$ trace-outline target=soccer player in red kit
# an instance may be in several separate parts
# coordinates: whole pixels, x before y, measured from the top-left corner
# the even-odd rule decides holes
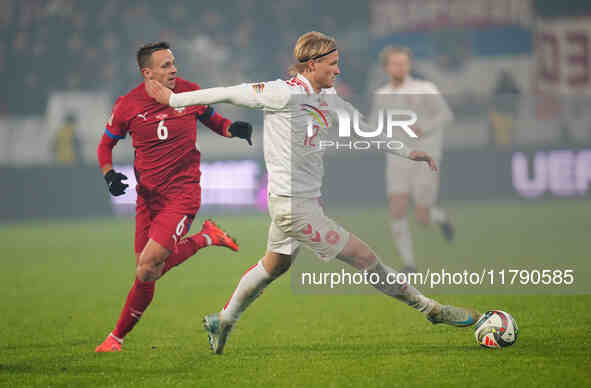
[[[128,178],[112,169],[112,148],[129,133],[132,137],[135,154],[134,167],[137,183],[135,246],[136,260],[136,277],[115,328],[97,348],[96,352],[120,351],[123,339],[139,320],[153,298],[156,280],[162,276],[173,267],[185,261],[200,249],[209,245],[225,246],[237,252],[238,247],[235,241],[210,220],[206,221],[198,234],[184,238],[200,206],[201,197],[200,180],[200,153],[195,145],[197,120],[224,137],[241,137],[251,144],[252,126],[245,122],[232,122],[217,113],[210,106],[198,106],[176,109],[160,104],[147,95],[143,82],[127,94],[117,100],[97,150],[98,161],[111,194],[116,196],[124,193],[128,185],[122,182]],[[199,85],[177,77],[175,59],[168,43],[159,42],[142,46],[137,53],[137,61],[143,78],[155,80],[177,93],[199,89]]]

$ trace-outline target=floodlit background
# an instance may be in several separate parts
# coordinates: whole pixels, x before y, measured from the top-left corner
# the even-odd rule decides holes
[[[207,87],[285,78],[296,37],[309,30],[319,30],[336,37],[341,54],[342,75],[337,85],[341,95],[353,102],[362,112],[369,113],[372,92],[387,80],[379,65],[378,52],[388,44],[409,46],[415,53],[415,75],[434,82],[445,95],[457,119],[445,133],[446,155],[442,173],[442,200],[551,199],[586,199],[591,179],[591,124],[589,106],[591,95],[591,19],[585,16],[591,8],[583,1],[564,2],[515,0],[496,1],[387,1],[355,2],[341,7],[339,2],[286,1],[258,2],[246,0],[214,3],[138,1],[15,1],[5,0],[0,3],[1,52],[0,73],[4,79],[0,102],[0,161],[4,191],[0,219],[25,219],[30,217],[104,215],[107,198],[97,175],[95,149],[115,99],[135,86],[140,80],[134,55],[138,46],[148,41],[169,40],[173,45],[181,76]],[[225,141],[206,129],[198,129],[199,142],[205,161],[252,160],[261,163],[261,134],[257,130],[257,146],[251,149],[238,141]],[[260,128],[262,114],[225,106],[217,109],[233,119],[248,119]],[[237,183],[255,191],[265,182],[263,165],[243,172],[249,178]],[[129,139],[118,144],[114,157],[119,164],[127,164],[134,158]],[[73,205],[63,190],[86,198],[82,206]],[[222,178],[211,182],[205,173],[204,187],[221,185]],[[382,171],[372,171],[377,186],[382,179]],[[336,180],[326,179],[327,192]],[[22,194],[34,186],[36,193]],[[221,202],[212,197],[204,202]]]
[[[0,177],[3,183],[0,221],[121,216],[134,213],[135,192],[129,189],[126,196],[110,200],[97,167],[96,147],[115,99],[141,81],[135,60],[136,47],[148,41],[167,40],[173,45],[181,76],[207,87],[286,78],[295,39],[304,32],[317,29],[336,37],[341,55],[341,75],[337,87],[341,95],[370,116],[373,91],[388,81],[377,56],[385,45],[407,45],[414,53],[414,76],[430,80],[438,86],[455,115],[455,122],[445,130],[440,197],[442,206],[476,209],[504,204],[522,209],[538,205],[546,226],[556,222],[564,206],[585,209],[591,186],[591,40],[591,7],[584,1],[564,2],[516,0],[383,1],[355,2],[341,7],[339,2],[287,1],[259,2],[246,0],[213,4],[200,2],[114,1],[2,1],[0,71],[5,81],[0,100]],[[262,113],[219,104],[216,109],[232,119],[250,120],[256,127],[254,148],[237,139],[225,140],[202,126],[198,127],[198,144],[203,154],[203,216],[222,214],[265,214],[266,175],[262,157]],[[387,211],[384,177],[384,155],[379,153],[327,154],[324,200],[335,218],[343,208],[365,212],[375,208]],[[485,215],[475,215],[478,225],[466,225],[465,229],[492,233],[510,224],[516,236],[528,229],[533,217],[507,211],[496,228]],[[116,165],[131,176],[133,152],[129,138],[119,143],[114,152]],[[574,254],[560,260],[580,262],[586,250],[575,241],[557,239],[555,246],[566,247]],[[397,267],[396,252],[389,249],[386,254]],[[460,213],[458,243],[464,241]],[[434,258],[417,258],[431,264]],[[353,232],[362,228],[346,224]]]
[[[89,371],[97,367],[124,379],[131,372],[143,384],[187,383],[187,376],[178,374],[176,362],[195,363],[182,355],[189,353],[199,361],[189,374],[192,382],[213,383],[204,377],[214,373],[226,379],[212,384],[245,383],[238,377],[250,373],[249,381],[269,385],[382,385],[400,378],[409,384],[486,385],[484,364],[497,364],[496,356],[465,351],[475,346],[470,332],[431,331],[418,316],[382,297],[346,290],[356,295],[320,295],[326,291],[297,286],[298,273],[331,270],[304,253],[292,275],[270,288],[245,318],[227,348],[244,362],[229,366],[220,361],[211,366],[203,336],[197,331],[201,315],[222,306],[242,272],[265,253],[268,223],[265,199],[266,173],[262,157],[262,113],[219,104],[215,110],[234,120],[249,120],[256,128],[253,148],[238,139],[224,139],[198,124],[198,145],[202,153],[203,204],[192,234],[206,217],[214,217],[242,243],[239,255],[211,248],[168,275],[176,281],[163,281],[154,304],[128,340],[128,358],[96,362],[91,352],[113,325],[133,276],[134,192],[112,201],[97,164],[96,149],[115,100],[141,82],[134,55],[140,44],[164,39],[172,44],[180,76],[208,87],[286,78],[296,37],[313,29],[336,37],[341,63],[337,90],[367,115],[373,91],[388,81],[377,56],[386,45],[406,45],[414,51],[414,76],[435,82],[453,110],[455,121],[444,133],[445,150],[441,171],[440,205],[449,210],[458,230],[454,245],[446,244],[435,226],[425,230],[411,221],[418,268],[480,271],[485,268],[575,269],[577,286],[456,290],[446,295],[450,303],[473,304],[481,309],[502,308],[514,314],[524,333],[503,367],[509,383],[538,374],[549,384],[589,384],[588,364],[589,327],[588,296],[555,297],[551,294],[591,292],[591,204],[591,2],[584,0],[377,0],[361,2],[295,0],[155,1],[0,0],[0,257],[6,263],[0,277],[2,315],[8,313],[0,332],[11,341],[0,355],[0,374],[11,385],[110,384]],[[384,154],[327,154],[324,190],[326,212],[372,245],[382,259],[397,269],[401,264],[392,240],[384,179]],[[133,151],[129,137],[118,144],[113,155],[116,167],[132,178]],[[107,369],[144,357],[148,349],[168,350],[181,341],[172,358],[166,353],[138,362],[158,372]],[[564,366],[583,365],[579,372],[553,369],[557,365],[547,349],[558,349]],[[479,291],[533,296],[478,297]],[[551,334],[538,323],[551,316],[554,330]],[[249,359],[259,343],[264,347],[260,359]],[[264,360],[285,366],[287,357],[288,370],[269,368]],[[431,358],[433,348],[446,354],[446,360]],[[392,353],[404,367],[393,368]],[[388,334],[368,333],[367,325]],[[517,361],[533,355],[530,364]],[[169,369],[156,362],[164,357]],[[417,337],[414,330],[432,333]],[[319,374],[307,368],[318,364]]]

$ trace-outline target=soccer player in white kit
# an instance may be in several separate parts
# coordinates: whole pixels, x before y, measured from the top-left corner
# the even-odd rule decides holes
[[[298,63],[292,69],[295,74],[292,79],[205,89],[194,92],[176,94],[156,82],[147,82],[147,93],[161,103],[176,107],[211,104],[223,102],[264,110],[264,157],[269,176],[268,198],[271,223],[269,230],[267,251],[261,259],[246,271],[222,311],[204,317],[204,323],[212,350],[218,354],[222,353],[230,331],[242,313],[261,293],[266,286],[289,269],[301,245],[310,248],[322,261],[336,258],[381,279],[374,287],[386,295],[393,297],[424,313],[427,319],[434,323],[444,323],[455,326],[471,326],[480,316],[475,310],[443,305],[423,295],[409,284],[392,283],[394,271],[382,263],[369,246],[325,215],[319,201],[323,169],[323,153],[317,144],[335,121],[328,109],[330,103],[332,109],[353,109],[350,105],[338,97],[333,87],[338,71],[339,54],[334,39],[319,32],[310,32],[300,36],[293,51]],[[394,152],[412,160],[426,162],[432,169],[437,170],[435,162],[427,153],[402,146]],[[311,114],[319,121],[310,137],[307,123]]]
[[[392,106],[413,111],[417,114],[418,121],[410,128],[419,136],[415,146],[430,154],[439,166],[441,160],[443,141],[443,131],[453,121],[453,115],[438,89],[433,83],[411,77],[412,53],[408,48],[387,46],[381,53],[382,67],[391,79],[387,84],[376,90],[373,101],[373,110]],[[407,214],[409,197],[413,200],[415,207],[415,216],[420,225],[428,226],[432,223],[439,225],[444,236],[449,241],[453,240],[455,230],[449,218],[444,210],[436,206],[439,187],[439,176],[424,165],[390,155],[386,155],[386,188],[389,198],[392,220],[391,228],[393,239],[402,259],[404,272],[416,272],[413,244]]]

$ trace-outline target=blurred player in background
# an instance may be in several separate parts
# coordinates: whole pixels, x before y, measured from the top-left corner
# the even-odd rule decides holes
[[[384,70],[391,79],[387,84],[375,91],[372,111],[380,109],[406,109],[415,112],[418,118],[417,122],[411,127],[418,137],[416,146],[430,154],[440,164],[442,155],[443,131],[453,121],[453,115],[437,88],[433,83],[413,78],[410,74],[412,69],[412,53],[408,48],[387,46],[381,53],[381,59]],[[448,216],[444,210],[436,206],[439,188],[439,175],[432,172],[427,166],[404,159],[386,155],[386,187],[389,198],[392,220],[392,236],[403,262],[403,272],[416,272],[412,239],[407,215],[409,198],[413,199],[416,219],[422,225],[427,226],[433,223],[439,225],[445,238],[451,242],[454,237],[454,228]]]
[[[309,248],[322,260],[327,261],[335,258],[378,277],[379,281],[372,285],[382,293],[400,300],[421,312],[433,323],[444,323],[455,326],[469,326],[475,322],[479,314],[474,311],[441,304],[423,295],[408,283],[395,283],[395,271],[383,264],[370,247],[360,239],[326,216],[319,202],[323,172],[323,150],[318,143],[326,137],[336,118],[329,114],[338,109],[354,112],[354,108],[336,94],[334,83],[339,72],[339,53],[334,39],[319,32],[310,32],[299,37],[294,49],[294,55],[298,63],[292,68],[293,79],[206,89],[193,92],[176,94],[156,82],[146,81],[148,93],[159,101],[177,107],[226,102],[241,106],[264,110],[264,157],[269,176],[269,211],[272,221],[269,229],[267,251],[261,260],[247,270],[221,312],[208,315],[203,319],[211,347],[218,354],[222,352],[230,331],[242,313],[261,293],[266,286],[289,269],[301,245]],[[409,149],[400,143],[401,147],[396,149],[382,148],[405,158],[422,162],[433,170],[438,169],[432,158],[424,152]],[[318,119],[312,134],[307,130],[310,114]]]
[[[127,186],[123,181],[128,178],[112,169],[112,149],[127,133],[131,134],[135,151],[134,169],[137,180],[136,226],[135,237],[136,277],[115,328],[97,348],[97,352],[120,351],[123,339],[139,320],[153,298],[156,280],[172,268],[182,263],[202,248],[210,245],[225,246],[237,252],[238,247],[235,241],[225,233],[212,220],[207,220],[198,234],[184,238],[200,206],[201,200],[200,175],[200,152],[196,146],[196,126],[198,120],[212,130],[224,137],[241,137],[251,143],[252,126],[245,122],[232,122],[214,111],[211,107],[202,105],[176,109],[158,103],[148,96],[143,82],[117,101],[97,150],[98,160],[111,194],[116,196],[124,193]],[[177,92],[199,90],[199,85],[177,77],[175,59],[168,43],[159,42],[142,46],[137,53],[137,62],[144,81],[149,79]]]

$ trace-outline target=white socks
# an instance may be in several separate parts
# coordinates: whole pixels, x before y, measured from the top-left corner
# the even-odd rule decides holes
[[[443,223],[447,220],[447,216],[444,210],[440,208],[434,206],[430,208],[430,219],[432,223],[439,224]]]
[[[378,275],[380,280],[375,284],[372,282],[373,287],[387,295],[393,297],[426,314],[429,314],[437,302],[425,296],[407,282],[401,283],[394,282],[396,272],[389,267],[384,265],[378,258],[375,266],[367,269],[368,273],[374,273]]]
[[[274,280],[267,272],[264,268],[261,259],[258,263],[248,269],[242,277],[225,307],[221,310],[220,315],[222,321],[233,325],[250,304],[260,295],[264,288]],[[436,303],[435,301],[423,295],[415,288],[407,283],[397,283],[392,280],[397,278],[392,275],[397,273],[389,267],[385,265],[378,259],[376,263],[373,267],[367,269],[368,273],[374,273],[378,275],[380,280],[375,284],[371,284],[379,291],[389,296],[393,297],[426,314],[432,310]]]
[[[273,279],[264,268],[261,259],[255,265],[248,269],[242,277],[229,300],[220,313],[221,320],[233,324],[238,320],[243,311],[260,295],[262,291]]]
[[[414,259],[413,247],[412,238],[409,227],[408,219],[407,217],[403,217],[392,222],[392,233],[393,239],[401,257],[403,262],[404,266],[409,267],[416,267]]]

